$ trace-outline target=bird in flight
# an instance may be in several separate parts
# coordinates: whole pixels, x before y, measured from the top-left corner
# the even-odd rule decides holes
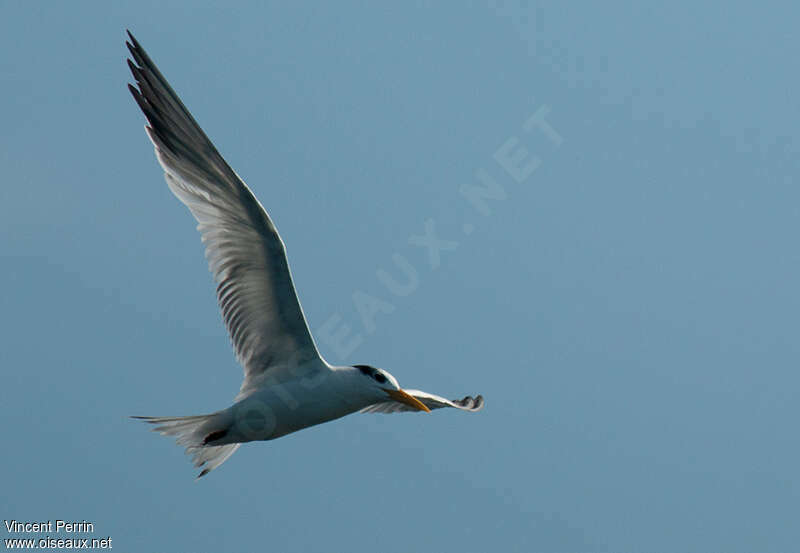
[[[273,439],[356,412],[381,413],[430,410],[447,407],[478,412],[484,404],[481,396],[452,400],[417,390],[403,389],[388,371],[367,365],[331,366],[318,351],[307,324],[293,284],[283,242],[269,216],[249,188],[221,156],[136,39],[128,31],[129,67],[138,86],[127,86],[147,119],[146,129],[170,190],[191,212],[198,223],[211,273],[215,279],[218,303],[237,358],[244,370],[244,380],[232,406],[210,414],[179,417],[133,417],[154,425],[154,430],[164,435],[175,436],[204,476],[227,460],[245,442]]]

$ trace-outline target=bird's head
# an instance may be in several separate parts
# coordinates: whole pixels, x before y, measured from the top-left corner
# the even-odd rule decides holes
[[[394,400],[405,404],[420,411],[430,412],[430,409],[419,400],[402,389],[400,387],[396,379],[387,371],[367,365],[355,365],[353,366],[360,374],[361,380],[364,385],[374,390],[379,400],[384,400],[388,397]]]

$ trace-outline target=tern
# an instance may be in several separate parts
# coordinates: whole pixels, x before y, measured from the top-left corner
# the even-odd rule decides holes
[[[332,366],[318,353],[294,287],[282,238],[264,208],[244,182],[225,161],[130,31],[126,44],[133,59],[127,60],[137,86],[127,86],[147,119],[146,129],[171,192],[187,206],[197,221],[210,270],[214,278],[218,303],[237,359],[244,370],[244,380],[232,406],[210,414],[178,417],[133,417],[154,425],[153,431],[176,438],[177,443],[185,447],[202,477],[226,461],[243,443],[273,439],[353,413],[425,412],[446,407],[478,412],[484,404],[482,396],[452,400],[417,390],[403,389],[388,371],[368,365]]]

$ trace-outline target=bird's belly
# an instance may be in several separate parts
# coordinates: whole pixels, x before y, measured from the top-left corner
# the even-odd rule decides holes
[[[240,442],[275,439],[298,430],[339,418],[358,410],[335,395],[311,394],[306,389],[302,393],[292,393],[291,389],[270,387],[269,389],[261,390],[235,404],[230,409],[234,420],[231,428],[234,440]]]

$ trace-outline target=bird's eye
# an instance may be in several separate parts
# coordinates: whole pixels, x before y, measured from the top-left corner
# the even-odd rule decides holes
[[[379,373],[375,373],[374,377],[376,381],[377,381],[382,384],[386,382],[387,380],[385,376],[383,374]]]

